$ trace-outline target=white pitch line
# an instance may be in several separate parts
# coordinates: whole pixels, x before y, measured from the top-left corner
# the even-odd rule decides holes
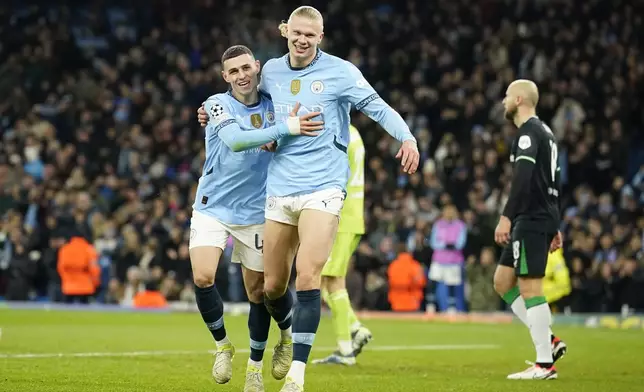
[[[212,354],[216,351],[182,350],[161,350],[159,351],[143,351],[121,352],[96,352],[74,353],[33,353],[11,354],[0,354],[0,359],[31,359],[54,358],[76,358],[99,357],[127,357],[150,356],[167,356]],[[403,350],[422,351],[451,350],[486,350],[499,348],[501,346],[489,344],[471,345],[418,345],[376,346],[365,348],[365,351],[399,351]],[[314,347],[312,351],[331,351],[336,349],[336,347]],[[236,353],[249,353],[250,349],[237,349]]]

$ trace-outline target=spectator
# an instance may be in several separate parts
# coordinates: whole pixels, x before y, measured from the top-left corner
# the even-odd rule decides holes
[[[421,265],[418,261],[414,260],[411,254],[406,252],[401,252],[395,260],[389,265],[388,270],[389,291],[388,298],[392,310],[398,312],[412,312],[420,310],[424,297],[424,291],[426,283],[425,273]]]
[[[494,288],[493,281],[496,265],[494,249],[490,247],[482,248],[479,259],[473,255],[468,258],[467,269],[467,276],[470,289],[469,302],[469,310],[477,312],[485,312],[497,310],[499,305],[499,298]]]
[[[69,242],[63,245],[58,252],[58,260],[57,267],[61,280],[62,293],[64,294],[66,303],[73,303],[77,302],[85,304],[89,303],[90,298],[95,294],[100,282],[100,269],[97,262],[98,258],[95,248],[82,237],[77,234],[73,234]]]
[[[56,302],[63,302],[64,299],[62,289],[62,283],[61,276],[58,271],[59,256],[58,254],[60,249],[65,243],[65,239],[56,235],[50,239],[49,247],[45,249],[41,261],[46,271],[48,279],[47,286],[47,293],[51,301]]]
[[[120,305],[128,306],[132,306],[134,298],[138,292],[145,291],[144,281],[145,277],[139,266],[134,265],[129,267],[126,273],[126,279],[124,284],[119,287],[112,288],[112,292],[116,292],[118,290],[123,290],[117,297]]]
[[[448,205],[443,208],[443,218],[435,222],[432,230],[430,244],[433,249],[432,261],[429,272],[429,279],[435,283],[435,296],[439,311],[445,311],[449,308],[450,299],[453,295],[456,310],[460,312],[466,312],[463,276],[464,276],[464,257],[463,250],[466,244],[467,236],[467,228],[464,222],[460,220],[455,206]]]
[[[9,266],[8,277],[8,283],[6,293],[7,300],[22,301],[30,299],[30,295],[31,287],[30,282],[35,278],[37,267],[35,261],[34,254],[29,251],[26,239],[20,229],[14,229],[11,234],[7,247],[11,255],[11,262]]]
[[[145,289],[135,294],[133,301],[133,305],[135,308],[148,309],[153,309],[164,308],[168,305],[165,297],[159,290],[159,283],[156,279],[152,278],[144,282]]]

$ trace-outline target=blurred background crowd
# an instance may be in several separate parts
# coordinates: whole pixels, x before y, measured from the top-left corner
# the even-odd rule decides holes
[[[508,150],[517,130],[504,120],[501,100],[508,84],[517,77],[534,79],[541,91],[538,113],[558,136],[563,183],[563,215],[564,251],[552,255],[545,284],[550,301],[558,311],[603,312],[644,309],[644,53],[642,49],[644,8],[636,2],[613,0],[447,0],[425,1],[310,1],[325,14],[325,50],[353,62],[378,91],[405,118],[419,142],[422,170],[410,177],[402,174],[394,158],[398,144],[366,116],[355,114],[354,121],[366,144],[366,232],[348,276],[349,291],[356,309],[401,310],[395,290],[413,292],[413,310],[495,311],[503,307],[492,286],[492,276],[500,251],[493,242],[493,231],[508,195],[511,173]],[[187,242],[191,205],[204,158],[203,135],[194,113],[206,97],[225,88],[218,59],[229,44],[247,44],[262,62],[287,50],[276,26],[300,3],[283,0],[256,2],[202,0],[139,2],[97,1],[75,2],[6,1],[0,7],[0,295],[9,300],[48,300],[131,304],[138,293],[156,292],[169,301],[193,301]],[[447,282],[433,280],[431,264],[440,261],[440,219],[462,221],[462,232],[456,247],[462,255],[462,272]],[[216,279],[223,297],[231,302],[245,301],[239,268],[227,262],[228,252]],[[423,269],[428,282],[406,282],[404,272],[412,267]],[[99,260],[80,277],[73,274],[92,260]]]

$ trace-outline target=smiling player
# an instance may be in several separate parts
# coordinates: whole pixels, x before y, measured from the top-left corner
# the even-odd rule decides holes
[[[191,232],[189,244],[197,304],[203,319],[216,342],[217,348],[212,374],[217,383],[226,383],[232,378],[232,360],[235,350],[226,333],[223,317],[223,302],[214,284],[218,263],[230,235],[234,240],[232,261],[242,264],[243,280],[250,303],[249,324],[251,353],[247,368],[245,392],[263,391],[262,362],[270,325],[270,316],[263,302],[264,271],[262,256],[262,243],[264,224],[265,185],[268,165],[272,154],[260,150],[260,146],[288,135],[316,136],[311,131],[322,129],[322,122],[309,120],[317,113],[308,114],[301,117],[290,117],[276,125],[273,106],[269,98],[257,92],[259,64],[246,46],[233,46],[224,53],[221,60],[223,69],[222,76],[230,86],[229,92],[212,96],[204,104],[210,117],[205,134],[206,159],[196,195],[191,222]],[[292,348],[290,332],[291,319],[278,320],[282,334],[274,354],[273,364],[290,363]],[[290,306],[280,311],[290,313]]]
[[[287,39],[289,53],[279,58],[269,60],[263,68],[260,89],[272,97],[277,120],[285,120],[297,102],[301,102],[301,113],[320,112],[325,124],[324,130],[315,138],[301,138],[285,137],[280,140],[269,167],[267,184],[266,221],[264,240],[264,282],[265,301],[274,318],[281,318],[276,309],[284,309],[293,300],[287,290],[292,263],[297,252],[296,275],[297,304],[293,314],[293,358],[282,392],[298,392],[304,390],[305,369],[319,324],[321,303],[320,292],[322,270],[329,257],[338,228],[338,218],[344,202],[349,170],[347,151],[351,107],[361,111],[377,122],[402,144],[397,155],[405,172],[412,174],[418,169],[419,157],[416,141],[402,117],[383,100],[353,64],[319,50],[318,46],[324,37],[322,14],[311,6],[302,6],[292,12],[287,23],[279,25],[282,36]],[[200,121],[208,117],[202,109]]]

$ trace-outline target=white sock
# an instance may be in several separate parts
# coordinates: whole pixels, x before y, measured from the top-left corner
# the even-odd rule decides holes
[[[356,332],[362,325],[359,321],[355,321],[350,327],[351,334],[352,333]]]
[[[230,344],[230,341],[227,336],[222,339],[223,340],[216,341],[216,344],[218,348],[227,344]]]
[[[281,333],[280,341],[291,340],[292,340],[292,327],[288,327],[287,329],[281,330],[280,329]]]
[[[262,369],[263,362],[261,361],[255,361],[249,358],[248,363],[249,366],[253,366],[257,368]]]
[[[511,304],[511,308],[514,313],[526,327],[530,328],[525,300],[520,296]],[[549,324],[548,329],[549,333],[549,337],[554,335]]]
[[[338,341],[338,344],[340,352],[344,355],[349,355],[353,353],[353,349],[352,342],[350,341]]]
[[[286,376],[291,379],[299,385],[302,386],[304,385],[304,378],[306,363],[299,361],[292,361],[290,368]]]
[[[536,363],[551,363],[553,362],[549,329],[551,318],[551,314],[549,306],[544,298],[542,303],[533,306],[527,309],[527,315],[531,337],[535,346],[537,356]]]

